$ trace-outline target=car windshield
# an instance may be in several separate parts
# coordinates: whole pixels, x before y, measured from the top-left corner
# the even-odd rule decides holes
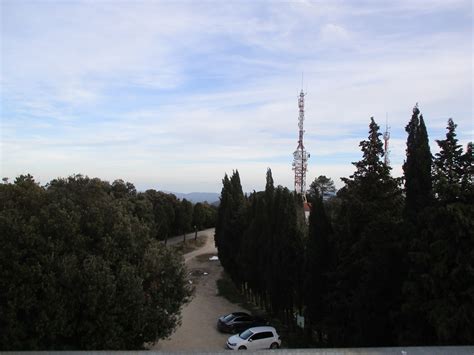
[[[253,334],[248,328],[247,330],[246,330],[240,334],[239,335],[240,338],[246,340]]]
[[[223,318],[224,321],[228,321],[236,317],[235,316],[234,314],[229,314],[227,315]]]

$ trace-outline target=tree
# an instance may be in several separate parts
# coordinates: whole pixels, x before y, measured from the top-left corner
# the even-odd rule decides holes
[[[218,250],[219,258],[224,268],[229,274],[235,283],[241,284],[239,275],[241,272],[237,261],[240,250],[242,237],[243,233],[247,226],[246,211],[246,200],[242,190],[239,173],[236,169],[229,180],[226,174],[223,180],[223,188],[221,193],[220,204],[218,210],[215,235],[216,246]]]
[[[143,216],[149,215],[143,208],[152,208],[133,193],[120,194],[107,182],[78,175],[52,181],[45,187],[40,187],[30,175],[19,177],[14,184],[0,185],[0,317],[0,350],[77,350],[100,349],[140,349],[147,343],[169,336],[179,321],[181,307],[190,297],[191,291],[187,285],[184,261],[171,250],[156,242],[152,237],[153,223]]]
[[[207,228],[215,227],[216,223],[217,213],[217,207],[206,202],[203,203],[204,211],[204,227]]]
[[[121,179],[116,179],[112,184],[112,192],[116,198],[120,198],[137,195],[136,194],[137,192],[135,187],[132,183],[128,182],[125,182]]]
[[[195,240],[197,237],[197,230],[199,230],[204,226],[206,215],[206,211],[203,203],[197,203],[194,205],[193,212],[193,223],[192,221],[195,231]]]
[[[331,260],[330,238],[332,240],[333,230],[325,211],[322,195],[318,189],[312,189],[309,200],[311,204],[311,210],[309,218],[309,231],[305,249],[304,302],[306,310],[305,326],[310,334],[316,334],[317,337],[316,342],[320,345],[325,343],[325,335],[328,331],[325,329],[324,320],[329,314],[326,305],[325,300],[328,290],[328,273]]]
[[[471,344],[474,340],[474,266],[472,250],[474,250],[474,215],[472,171],[473,167],[472,143],[468,144],[466,154],[458,143],[456,132],[457,125],[449,118],[447,127],[446,140],[437,140],[440,150],[435,156],[434,165],[435,191],[438,203],[429,220],[426,238],[429,242],[429,248],[431,259],[431,294],[428,312],[428,318],[435,331],[439,344]]]
[[[426,279],[419,279],[427,267],[428,250],[423,238],[433,202],[432,179],[431,169],[432,165],[432,157],[430,151],[427,133],[422,114],[421,116],[417,104],[413,109],[413,115],[405,129],[408,134],[407,141],[406,160],[403,166],[405,182],[405,200],[403,229],[400,234],[402,238],[402,249],[407,251],[402,261],[402,265],[406,265],[406,274],[403,289],[404,301],[399,313],[397,323],[401,325],[397,331],[399,339],[406,344],[430,343],[433,338],[433,333],[427,324],[425,308],[427,304],[421,304],[417,301],[426,291]]]
[[[170,236],[178,235],[181,232],[175,228],[176,223],[175,218],[175,212],[179,203],[175,195],[149,189],[145,192],[145,196],[151,203],[153,208],[155,231],[154,235],[156,239],[165,241],[165,244]]]
[[[338,194],[341,200],[341,206],[336,224],[337,228],[334,238],[335,258],[330,270],[330,287],[326,298],[328,307],[331,311],[331,316],[326,318],[325,323],[329,342],[342,346],[365,346],[390,345],[395,343],[393,323],[389,315],[398,309],[399,305],[402,276],[399,263],[400,257],[400,249],[397,230],[401,220],[401,193],[398,180],[390,177],[390,167],[383,163],[383,146],[380,138],[379,127],[371,117],[368,140],[361,141],[360,145],[363,155],[362,160],[354,163],[356,170],[350,177],[342,179],[345,184]]]
[[[270,168],[267,169],[266,177],[266,181],[265,192],[267,196],[271,196],[274,192],[275,191],[274,182],[272,175],[272,172]]]
[[[436,140],[441,150],[436,154],[434,162],[434,188],[438,202],[431,210],[426,220],[426,229],[423,234],[422,245],[427,249],[426,258],[427,262],[422,270],[425,281],[424,293],[414,300],[424,304],[428,326],[434,334],[437,344],[471,344],[474,340],[474,266],[472,249],[474,251],[474,206],[472,202],[472,158],[472,150],[467,157],[456,139],[456,126],[452,119],[448,119],[446,140]]]
[[[193,216],[193,207],[192,203],[184,198],[181,202],[178,208],[176,215],[176,220],[179,226],[181,233],[183,233],[183,242],[187,241],[186,240],[186,232],[191,230],[191,224]]]
[[[473,143],[469,142],[467,146],[466,151],[462,158],[463,164],[463,169],[461,187],[462,191],[461,194],[465,202],[474,203],[474,154]]]
[[[267,308],[266,269],[268,262],[268,240],[270,224],[268,217],[268,210],[266,204],[266,200],[264,196],[264,192],[254,192],[249,197],[249,206],[247,212],[247,216],[248,226],[242,236],[242,244],[238,258],[238,261],[241,268],[241,277],[246,291],[253,300],[263,308]]]
[[[435,201],[420,217],[419,227],[410,244],[408,276],[404,286],[405,301],[402,306],[403,327],[405,331],[400,333],[400,342],[406,344],[416,344],[425,343],[442,345],[469,344],[473,342],[474,308],[474,282],[473,261],[474,237],[473,232],[474,208],[472,202],[472,165],[467,162],[473,158],[462,153],[462,148],[457,142],[454,122],[449,118],[445,140],[436,140],[441,150],[435,156],[433,163],[433,186]]]
[[[271,205],[272,213],[272,219],[269,219],[269,234],[266,244],[264,260],[268,260],[265,266],[264,273],[266,280],[268,294],[270,299],[271,311],[275,314],[284,314],[287,323],[290,323],[291,315],[297,303],[298,296],[297,293],[300,289],[300,276],[302,272],[303,258],[303,247],[302,243],[303,233],[298,223],[297,204],[301,197],[295,195],[286,188],[279,186],[274,191],[273,205]]]
[[[230,191],[230,181],[226,173],[222,181],[223,186],[221,191],[219,207],[218,206],[216,225],[214,238],[215,242],[215,245],[218,250],[223,248],[223,246],[225,243],[225,236],[228,222],[229,218],[231,198]],[[222,263],[226,261],[221,260]],[[221,252],[222,255],[222,249]]]
[[[403,166],[405,181],[405,193],[406,197],[405,208],[405,214],[411,221],[416,221],[417,217],[420,212],[431,204],[432,200],[432,185],[431,170],[432,160],[426,128],[422,115],[418,116],[420,112],[417,106],[414,106],[412,118],[404,130],[408,133],[406,155],[406,160]]]
[[[434,167],[435,190],[437,199],[445,203],[453,202],[461,198],[462,184],[462,179],[464,168],[462,148],[458,143],[455,130],[457,126],[450,117],[448,121],[446,139],[436,141],[440,148],[440,152],[435,154]]]
[[[321,175],[318,177],[311,183],[309,191],[309,195],[313,195],[315,199],[317,195],[321,196],[323,199],[326,197],[330,194],[335,194],[336,190],[333,180],[323,175]]]

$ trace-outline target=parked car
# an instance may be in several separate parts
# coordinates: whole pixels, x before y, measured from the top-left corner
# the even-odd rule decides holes
[[[234,335],[228,338],[227,344],[227,348],[233,350],[245,350],[274,349],[278,349],[281,345],[281,339],[274,327],[266,326],[261,326],[257,327],[253,327],[246,330],[239,334]]]
[[[244,312],[235,312],[226,315],[219,318],[217,323],[217,327],[219,331],[233,334],[241,332],[251,327],[266,325],[266,323],[264,319],[250,315]]]

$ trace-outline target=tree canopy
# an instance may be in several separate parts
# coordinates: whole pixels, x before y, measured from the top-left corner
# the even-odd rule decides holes
[[[191,289],[187,286],[186,273],[182,257],[156,240],[158,217],[163,218],[166,210],[155,213],[153,202],[146,197],[152,193],[138,194],[132,184],[118,180],[111,184],[96,178],[92,179],[79,175],[54,180],[44,187],[39,186],[30,175],[18,177],[13,184],[0,184],[0,233],[1,237],[0,260],[0,348],[4,350],[59,350],[142,349],[145,343],[168,337],[179,323],[181,306],[191,297]]]
[[[267,169],[265,190],[242,197],[240,179],[224,177],[216,231],[216,243],[223,266],[248,298],[272,314],[281,318],[291,329],[295,313],[304,314],[308,346],[343,347],[420,345],[461,345],[474,343],[474,251],[473,158],[472,143],[468,144],[465,153],[457,141],[454,122],[449,119],[446,139],[437,141],[441,150],[433,158],[429,150],[427,128],[416,106],[406,128],[408,132],[404,179],[391,177],[391,168],[383,161],[384,151],[378,124],[370,118],[368,137],[360,142],[362,158],[354,164],[355,172],[342,180],[344,184],[335,197],[323,199],[334,186],[332,180],[322,174],[314,180],[307,192],[311,210],[307,227],[301,217],[303,210],[301,197],[281,186],[275,187],[271,171]]]

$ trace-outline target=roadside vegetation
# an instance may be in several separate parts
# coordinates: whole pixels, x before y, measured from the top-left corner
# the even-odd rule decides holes
[[[212,226],[215,212],[209,205],[177,200],[173,195],[155,191],[137,192],[133,184],[117,180],[112,183],[79,175],[54,180],[42,187],[29,175],[21,175],[12,183],[0,184],[0,350],[111,350],[142,349],[145,343],[151,343],[169,336],[179,324],[181,308],[192,296],[192,287],[188,284],[187,273],[181,253],[161,242],[170,236],[194,230],[193,223],[199,228]],[[186,248],[197,247],[204,241],[199,240],[186,242]]]
[[[426,345],[464,345],[474,343],[474,199],[472,142],[463,150],[456,139],[456,124],[449,118],[445,139],[437,140],[440,151],[433,157],[430,151],[425,123],[417,106],[405,130],[408,135],[403,179],[391,177],[391,167],[384,162],[384,152],[378,125],[371,117],[367,139],[360,142],[363,159],[354,163],[355,171],[349,178],[341,178],[345,185],[332,197],[333,185],[331,179],[321,176],[311,184],[308,195],[311,211],[308,224],[303,220],[303,198],[286,188],[274,185],[271,170],[267,171],[265,191],[243,194],[238,171],[234,171],[231,177],[224,176],[217,221],[215,239],[220,261],[235,286],[232,291],[225,278],[221,283],[222,294],[239,291],[246,299],[279,320],[290,331],[292,342],[300,346],[343,347]],[[296,323],[296,315],[304,316],[304,327],[300,330]]]
[[[207,238],[209,238],[209,236],[205,235],[207,236],[201,236],[196,239],[192,238],[193,239],[187,239],[186,242],[180,242],[172,246],[173,249],[183,255],[198,249],[202,247],[206,242]]]

